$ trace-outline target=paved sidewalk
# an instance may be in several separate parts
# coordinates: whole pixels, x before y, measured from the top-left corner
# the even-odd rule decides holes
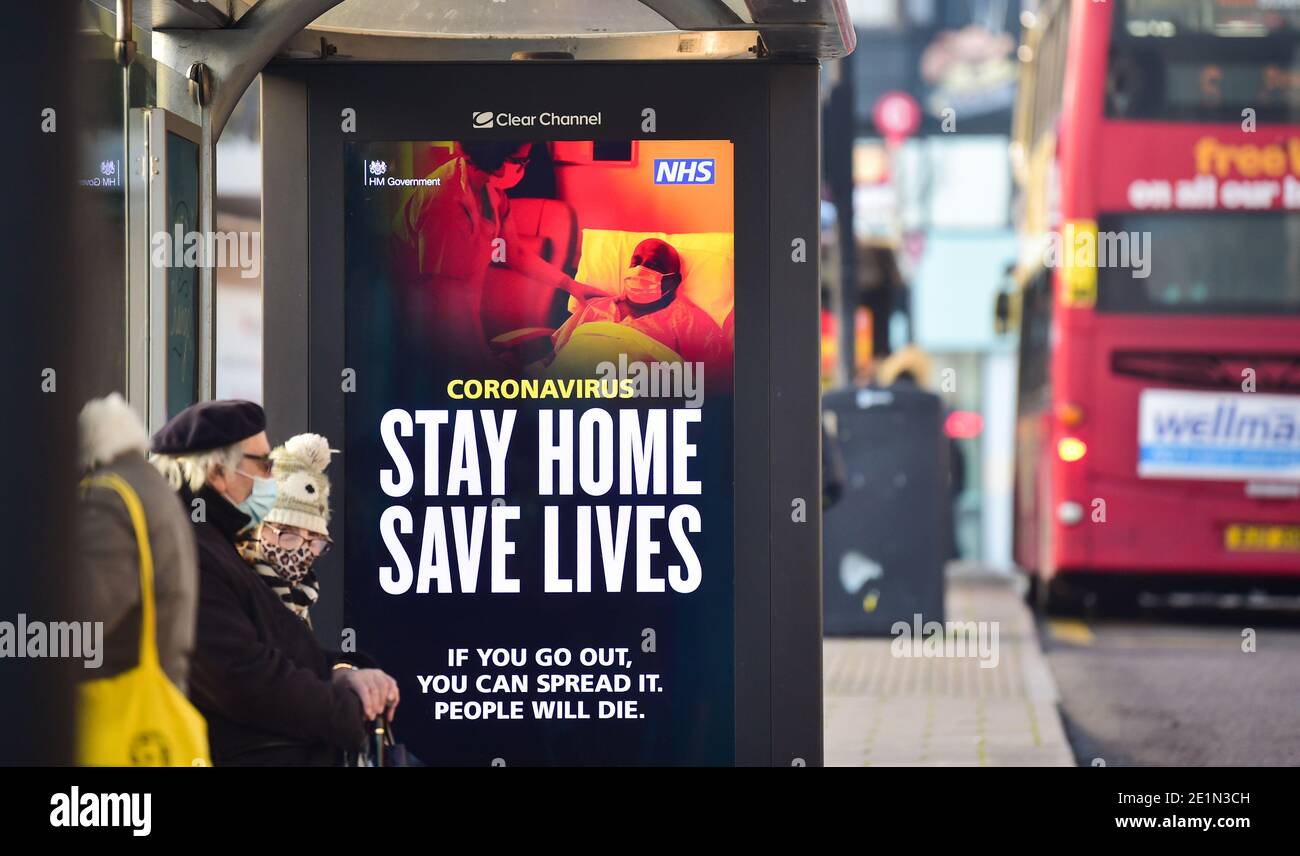
[[[825,763],[829,766],[1073,766],[1075,762],[1058,714],[1058,693],[1037,640],[1032,616],[1009,578],[962,576],[948,579],[946,621],[998,622],[997,666],[983,669],[978,658],[908,658],[891,656],[891,638],[827,638],[824,642]]]

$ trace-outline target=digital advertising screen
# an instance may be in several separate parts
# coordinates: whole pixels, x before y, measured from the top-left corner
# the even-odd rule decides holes
[[[736,168],[731,139],[572,139],[576,129],[600,116],[474,112],[473,129],[452,139],[348,142],[343,153],[345,354],[356,383],[345,399],[346,522],[344,624],[363,634],[363,649],[399,680],[404,698],[394,727],[398,737],[424,763],[729,764],[735,761],[734,520]]]

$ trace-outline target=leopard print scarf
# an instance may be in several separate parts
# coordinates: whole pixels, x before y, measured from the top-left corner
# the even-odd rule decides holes
[[[319,598],[319,583],[312,567],[315,561],[306,542],[294,550],[287,550],[277,547],[269,548],[254,536],[238,544],[242,556],[290,610],[311,626],[309,611]]]

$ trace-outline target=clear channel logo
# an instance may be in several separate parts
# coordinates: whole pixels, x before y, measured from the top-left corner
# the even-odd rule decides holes
[[[520,114],[504,111],[500,112],[486,111],[472,111],[473,128],[480,129],[519,127],[588,126],[597,127],[603,124],[603,114],[599,112],[588,114],[559,114],[548,110],[534,114]]]

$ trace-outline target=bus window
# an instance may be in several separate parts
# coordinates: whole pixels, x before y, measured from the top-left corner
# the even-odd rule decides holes
[[[1300,6],[1264,0],[1121,0],[1115,3],[1106,98],[1106,112],[1111,118],[1241,122],[1243,109],[1252,108],[1259,122],[1295,122],[1300,115]]]
[[[1048,269],[1043,268],[1025,288],[1022,296],[1019,375],[1018,386],[1019,409],[1022,414],[1036,412],[1047,405],[1049,392],[1050,334],[1052,319],[1052,298],[1051,277]]]
[[[1129,313],[1254,314],[1300,313],[1300,213],[1197,213],[1110,215],[1099,219],[1101,234],[1129,233],[1129,238],[1146,235],[1149,257],[1143,266],[1150,275],[1143,278],[1134,277],[1135,268],[1106,264],[1098,269],[1097,311]]]

